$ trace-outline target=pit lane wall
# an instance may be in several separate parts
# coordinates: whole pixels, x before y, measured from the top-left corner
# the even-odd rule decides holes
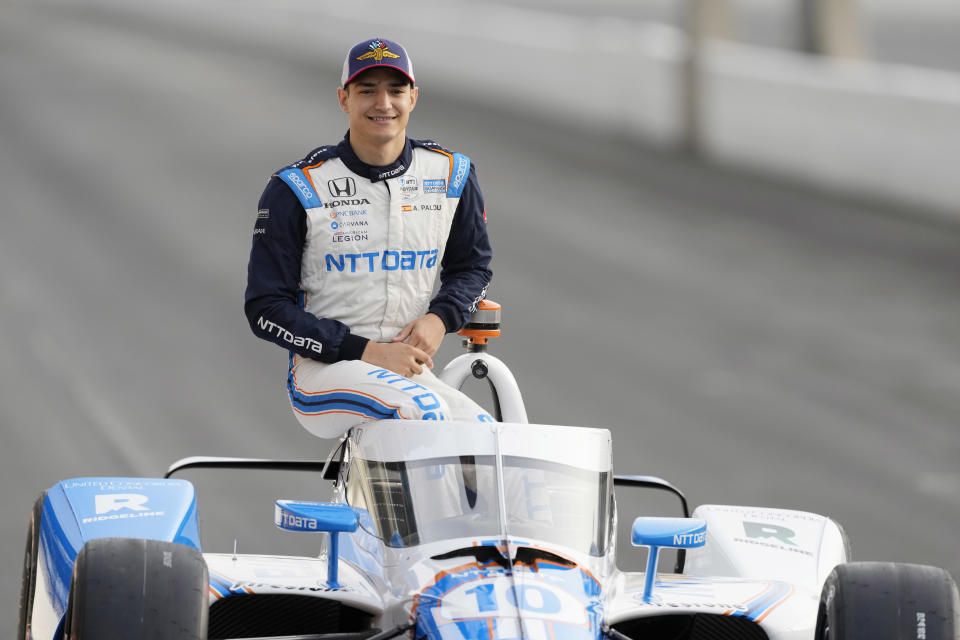
[[[355,41],[376,34],[400,41],[410,49],[423,93],[452,93],[478,103],[525,112],[582,129],[627,136],[641,143],[672,148],[684,141],[684,62],[687,49],[686,35],[670,26],[603,17],[580,18],[486,2],[409,0],[372,6],[329,0],[210,0],[200,3],[177,0],[143,4],[112,0],[85,0],[114,11],[148,13],[172,26],[242,41],[248,51],[258,47],[289,59],[316,61],[317,75],[303,78],[309,84],[326,74],[339,74],[343,53]],[[720,41],[705,42],[699,118],[702,154],[713,162],[777,176],[812,187],[944,215],[960,221],[960,74],[855,61],[846,62]]]
[[[831,59],[722,41],[707,41],[704,46],[698,119],[702,154],[710,161],[784,178],[818,189],[847,194],[960,219],[960,74],[917,68]],[[668,26],[604,18],[584,19],[476,3],[459,7],[460,16],[434,32],[406,38],[422,62],[425,87],[456,78],[463,84],[457,89],[479,100],[507,103],[580,127],[628,135],[640,142],[667,147],[681,146],[684,141],[684,63],[688,45],[685,33]]]
[[[823,59],[783,51],[765,50],[719,42],[709,44],[703,118],[704,149],[712,160],[793,178],[814,187],[888,201],[906,208],[920,208],[960,221],[960,74],[921,68]]]

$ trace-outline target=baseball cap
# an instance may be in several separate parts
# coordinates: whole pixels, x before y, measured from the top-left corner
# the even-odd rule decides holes
[[[375,38],[359,42],[350,49],[345,59],[341,79],[341,86],[344,87],[360,73],[368,69],[376,67],[384,67],[396,69],[408,77],[411,83],[415,83],[412,63],[405,49],[398,43],[381,38]]]

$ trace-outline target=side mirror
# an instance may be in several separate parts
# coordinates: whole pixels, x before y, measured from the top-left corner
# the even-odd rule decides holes
[[[680,499],[682,508],[683,516],[689,518],[690,514],[687,500],[682,491],[664,479],[655,476],[641,475],[614,475],[614,486],[632,486],[657,489],[667,491],[674,494]]]
[[[287,500],[276,500],[274,524],[279,528],[287,531],[306,532],[329,532],[328,565],[328,578],[327,585],[331,588],[339,588],[338,575],[339,554],[338,549],[338,536],[340,532],[353,532],[358,528],[359,516],[353,508],[345,504]]]
[[[660,548],[690,549],[705,546],[707,523],[702,519],[680,518],[639,517],[633,523],[631,542],[635,546],[645,546],[650,548],[647,564],[643,597],[644,602],[650,603]]]

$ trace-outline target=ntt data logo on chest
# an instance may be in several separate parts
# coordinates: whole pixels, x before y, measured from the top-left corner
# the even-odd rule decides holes
[[[432,250],[376,251],[358,253],[332,254],[326,254],[325,263],[327,272],[371,273],[382,271],[409,271],[421,269],[432,269],[436,267],[438,252],[437,248]]]

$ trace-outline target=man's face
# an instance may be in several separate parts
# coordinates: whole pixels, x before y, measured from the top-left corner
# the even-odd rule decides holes
[[[363,72],[343,89],[338,89],[338,96],[341,108],[349,117],[351,137],[357,136],[377,144],[384,144],[404,136],[409,117],[417,101],[418,88],[410,86],[409,80],[399,71],[380,67]]]

